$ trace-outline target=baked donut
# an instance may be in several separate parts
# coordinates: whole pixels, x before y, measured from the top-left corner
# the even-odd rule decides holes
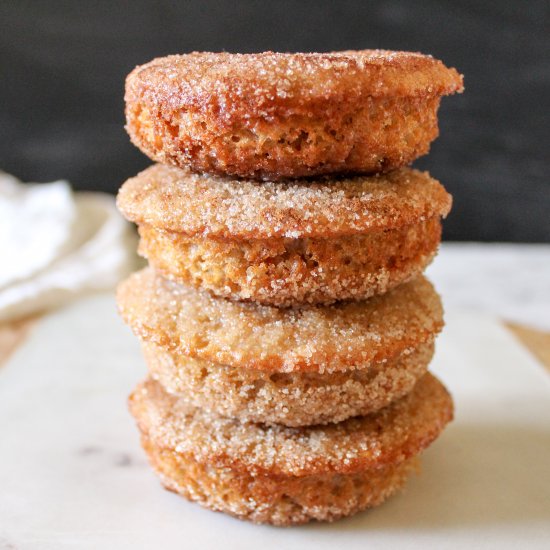
[[[443,326],[443,314],[440,299],[430,283],[422,276],[400,286],[388,293],[363,302],[341,302],[328,306],[305,306],[298,308],[279,308],[243,302],[232,302],[164,279],[149,267],[132,275],[119,285],[117,292],[118,309],[123,319],[141,340],[152,343],[174,353],[230,367],[261,370],[273,373],[327,373],[365,369],[374,364],[387,361],[403,353],[410,353],[422,344],[431,343]]]
[[[443,386],[431,374],[425,374],[411,393],[375,414],[351,419],[338,424],[298,428],[242,423],[237,420],[213,415],[166,392],[158,382],[149,380],[137,387],[128,403],[142,435],[142,443],[151,463],[166,488],[213,510],[222,511],[242,519],[278,525],[300,524],[312,520],[331,521],[379,504],[403,486],[407,478],[417,467],[417,457],[440,433],[452,417],[452,400]]]
[[[215,295],[238,300],[248,300],[267,305],[288,306],[304,304],[326,304],[345,299],[359,300],[383,293],[421,273],[436,253],[441,237],[441,220],[450,210],[451,198],[438,181],[423,173],[406,167],[387,174],[339,179],[321,178],[315,181],[261,182],[198,175],[188,171],[156,164],[125,183],[118,194],[118,207],[128,219],[138,224],[141,237],[139,250],[160,273],[174,281],[206,289]]]
[[[272,53],[240,54],[197,52],[160,58],[135,68],[126,79],[126,127],[132,142],[153,160],[206,173],[270,180],[336,174],[371,173],[390,170],[407,164],[428,152],[430,144],[438,135],[437,112],[441,96],[463,91],[462,75],[432,57],[418,53],[375,50],[323,53]]]

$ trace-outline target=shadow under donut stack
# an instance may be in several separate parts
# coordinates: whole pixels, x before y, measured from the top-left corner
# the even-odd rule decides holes
[[[140,252],[151,265],[127,279],[117,290],[120,314],[141,340],[150,375],[130,396],[130,407],[141,433],[143,447],[165,487],[207,507],[253,521],[284,525],[339,518],[379,504],[400,488],[417,466],[417,457],[440,433],[452,417],[452,400],[442,384],[427,371],[444,318],[438,295],[421,273],[435,255],[441,238],[441,221],[450,211],[451,198],[436,179],[405,166],[426,152],[437,135],[437,111],[441,96],[462,91],[462,76],[431,57],[407,52],[353,51],[322,54],[192,54],[162,58],[135,69],[126,81],[127,129],[133,142],[157,163],[125,183],[118,194],[118,207],[140,229]]]

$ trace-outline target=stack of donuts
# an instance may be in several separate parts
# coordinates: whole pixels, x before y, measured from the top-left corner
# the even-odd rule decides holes
[[[436,254],[441,236],[441,221],[449,212],[452,198],[435,178],[406,166],[427,151],[438,133],[437,112],[442,96],[462,91],[462,76],[431,57],[415,53],[371,50],[313,54],[255,54],[195,53],[157,59],[134,70],[126,80],[126,127],[133,142],[156,163],[125,183],[118,194],[118,209],[139,227],[141,252],[150,265],[120,284],[117,297],[121,315],[141,341],[150,375],[130,396],[130,407],[141,433],[143,447],[165,487],[211,509],[254,521],[282,525],[336,519],[379,504],[399,489],[417,468],[418,456],[453,418],[452,400],[443,385],[427,371],[444,318],[439,297],[422,272]]]

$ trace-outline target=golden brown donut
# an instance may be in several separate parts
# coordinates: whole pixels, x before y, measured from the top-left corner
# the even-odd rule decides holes
[[[397,229],[375,231],[362,235],[314,239],[291,239],[283,238],[239,241],[199,237],[188,237],[178,233],[167,232],[144,225],[139,227],[140,238],[139,251],[157,271],[174,281],[206,289],[215,295],[235,300],[243,300],[282,307],[304,304],[329,304],[338,300],[365,299],[377,294],[382,294],[422,272],[435,256],[441,239],[441,222],[439,218],[433,218],[416,224]]]
[[[118,193],[117,206],[128,220],[160,229],[186,235],[238,240],[279,238],[330,238],[367,233],[371,231],[395,229],[418,223],[422,220],[448,215],[451,205],[451,198],[440,183],[426,172],[404,168],[389,173],[336,179],[324,177],[313,180],[296,180],[284,182],[262,182],[216,177],[158,164],[152,166],[125,182]]]
[[[373,364],[367,368],[329,373],[282,373],[218,365],[207,361],[169,352],[151,343],[143,343],[143,349],[150,374],[168,391],[193,405],[218,415],[237,418],[241,421],[296,427],[339,422],[351,417],[369,414],[382,408],[411,391],[417,381],[426,371],[433,354],[434,343],[421,344],[412,352],[402,354],[385,362]]]
[[[213,297],[208,293],[168,281],[147,267],[119,285],[117,293],[118,306],[123,319],[142,340],[153,343],[170,351],[226,366],[275,372],[315,372],[319,373],[363,369],[373,364],[389,360],[402,353],[417,349],[420,344],[432,342],[443,325],[443,313],[439,297],[429,282],[421,276],[394,289],[389,293],[360,302],[341,302],[328,306],[308,306],[284,309],[243,302],[235,302]]]
[[[344,299],[364,299],[387,291],[420,273],[435,255],[441,236],[441,218],[447,215],[451,205],[451,198],[439,183],[427,174],[409,169],[401,169],[385,175],[337,180],[325,178],[315,182],[299,180],[288,183],[262,183],[196,175],[184,170],[157,165],[150,168],[125,183],[118,196],[118,206],[127,218],[139,224],[141,238],[140,251],[158,271],[170,279],[207,290],[218,296],[279,306],[287,306],[308,303],[328,303]]]
[[[430,143],[438,136],[437,113],[441,96],[463,91],[462,75],[430,56],[417,53],[375,50],[322,53],[273,53],[241,54],[196,52],[159,58],[134,69],[126,79],[126,127],[133,143],[154,160],[207,173],[266,179],[292,178],[340,173],[370,173],[389,170],[408,164],[428,151]]]
[[[410,473],[414,471],[416,458],[439,434],[452,417],[452,400],[443,385],[427,373],[410,394],[375,414],[351,419],[338,424],[300,428],[241,423],[237,420],[212,415],[165,392],[159,383],[149,380],[139,386],[130,397],[129,404],[142,436],[142,443],[152,465],[167,488],[210,509],[225,512],[242,519],[278,525],[300,524],[312,520],[331,521],[378,504],[402,487]]]

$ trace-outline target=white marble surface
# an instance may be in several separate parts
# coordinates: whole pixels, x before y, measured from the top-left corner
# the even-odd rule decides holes
[[[425,455],[422,475],[411,480],[406,491],[379,508],[332,525],[315,525],[285,530],[250,525],[219,514],[210,513],[163,490],[147,465],[125,405],[128,392],[145,371],[137,342],[116,315],[112,294],[98,294],[42,318],[28,340],[0,370],[0,550],[106,549],[213,548],[240,549],[367,548],[546,548],[550,537],[550,423],[550,376],[497,321],[498,316],[546,328],[549,314],[550,246],[464,245],[445,245],[429,272],[446,301],[447,326],[439,340],[433,369],[451,389],[456,403],[456,420]]]
[[[255,549],[381,549],[546,548],[550,535],[550,469],[548,459],[550,447],[550,377],[499,323],[484,315],[456,312],[448,308],[446,331],[441,335],[433,369],[451,389],[456,403],[456,420],[424,455],[422,475],[412,479],[404,492],[373,511],[334,524],[282,529],[254,525],[204,510],[160,488],[139,447],[137,432],[125,406],[126,396],[145,370],[137,341],[116,316],[112,295],[98,295],[73,304],[42,319],[27,341],[0,371],[0,550],[114,549]]]
[[[517,245],[513,244],[448,243],[444,243],[438,256],[427,270],[427,274],[432,280],[443,297],[446,309],[459,309],[483,313],[543,330],[550,331],[550,244]]]

